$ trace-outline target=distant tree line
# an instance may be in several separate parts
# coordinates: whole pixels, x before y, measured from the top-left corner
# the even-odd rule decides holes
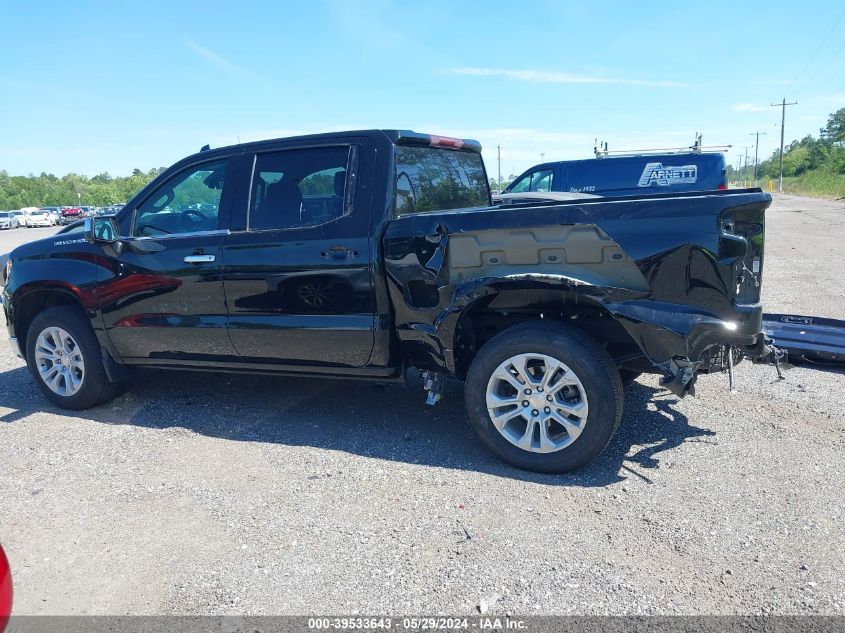
[[[114,203],[125,202],[144,186],[161,173],[165,168],[155,168],[145,172],[136,168],[129,177],[116,177],[103,173],[90,178],[81,174],[71,173],[60,177],[43,172],[38,176],[10,176],[6,170],[0,170],[0,209],[11,210],[27,207],[62,206],[81,204],[93,206],[107,206]]]
[[[818,138],[808,135],[787,145],[784,149],[784,177],[800,176],[813,172],[835,175],[845,175],[845,108],[841,108],[829,115],[827,123],[821,130]],[[758,179],[778,179],[780,164],[780,151],[778,147],[768,159],[761,161],[758,167]],[[741,172],[730,166],[728,172],[729,179],[733,180],[742,179]],[[753,166],[749,168],[749,173],[753,172]]]

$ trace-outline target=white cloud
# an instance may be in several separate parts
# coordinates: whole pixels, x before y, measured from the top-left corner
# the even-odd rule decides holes
[[[845,106],[845,92],[840,92],[828,95],[817,95],[806,100],[808,105],[817,105],[825,107],[829,107],[837,109]]]
[[[739,103],[734,105],[732,109],[737,112],[761,112],[769,110],[770,106],[764,105],[760,105],[752,103]]]
[[[223,56],[199,44],[190,38],[186,38],[185,42],[189,49],[202,59],[221,70],[231,73],[242,73],[245,69],[239,66]]]
[[[564,84],[621,84],[652,87],[669,88],[687,87],[688,84],[671,81],[659,80],[649,80],[629,78],[617,78],[597,76],[580,75],[566,72],[525,69],[509,69],[482,67],[454,67],[445,69],[446,74],[480,77],[502,77],[515,80],[539,83]]]

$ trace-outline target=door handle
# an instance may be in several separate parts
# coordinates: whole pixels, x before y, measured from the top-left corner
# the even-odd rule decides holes
[[[192,264],[205,263],[210,263],[215,261],[216,256],[212,254],[206,255],[200,254],[195,255],[189,255],[184,257],[184,262]]]
[[[321,252],[321,257],[338,260],[339,259],[344,259],[357,256],[357,251],[351,250],[343,246],[333,246],[326,251]]]

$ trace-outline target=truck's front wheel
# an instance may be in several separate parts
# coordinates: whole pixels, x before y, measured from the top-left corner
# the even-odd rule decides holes
[[[67,306],[61,306],[48,309],[37,315],[29,327],[26,345],[27,364],[36,383],[44,395],[55,404],[63,408],[78,410],[93,407],[112,398],[117,392],[117,387],[107,377],[96,337],[89,323],[80,310]]]
[[[474,359],[467,376],[466,399],[470,421],[483,442],[491,451],[514,466],[538,472],[557,473],[574,470],[590,461],[604,449],[619,424],[623,406],[622,383],[618,372],[608,353],[591,338],[579,330],[563,324],[531,322],[509,328],[485,344]]]

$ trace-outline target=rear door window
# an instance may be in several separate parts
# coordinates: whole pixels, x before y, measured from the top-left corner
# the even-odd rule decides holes
[[[354,189],[348,186],[348,168],[352,151],[349,146],[320,148],[294,149],[258,154],[255,159],[249,208],[248,229],[255,230],[284,229],[319,225],[336,219],[348,213],[351,208],[351,197],[346,194]]]

